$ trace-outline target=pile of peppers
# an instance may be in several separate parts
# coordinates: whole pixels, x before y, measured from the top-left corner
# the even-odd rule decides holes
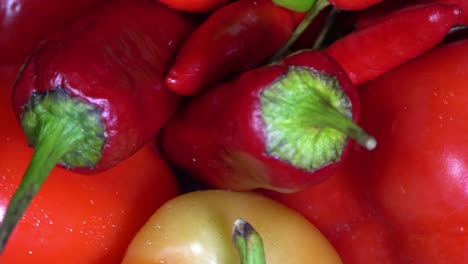
[[[76,263],[119,263],[124,259],[144,259],[126,252],[137,252],[130,242],[152,228],[143,225],[167,201],[183,194],[208,189],[258,196],[306,220],[314,234],[320,234],[316,246],[327,252],[329,263],[463,263],[467,261],[468,237],[468,141],[466,136],[468,68],[468,0],[419,0],[401,1],[379,0],[212,0],[196,1],[160,0],[41,1],[41,7],[29,0],[0,1],[0,81],[2,133],[0,139],[0,263],[50,263],[59,258],[69,257]],[[241,263],[272,263],[268,241],[264,253],[250,257],[247,237],[254,228],[247,223],[247,233],[234,226],[233,242],[239,248]],[[271,240],[270,234],[259,232],[267,241]],[[157,261],[166,261],[166,254]]]

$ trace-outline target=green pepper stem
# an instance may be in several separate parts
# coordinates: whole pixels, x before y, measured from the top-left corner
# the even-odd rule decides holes
[[[325,23],[315,41],[312,47],[312,49],[317,50],[323,49],[323,45],[326,38],[330,31],[330,30],[335,22],[337,16],[341,10],[334,7],[332,7],[326,19]]]
[[[306,171],[314,171],[333,162],[340,160],[347,143],[349,136],[359,144],[370,150],[376,147],[376,139],[364,131],[353,119],[353,105],[341,86],[337,77],[308,67],[296,66],[289,66],[287,72],[260,93],[260,101],[265,134],[265,140],[266,153],[273,157],[278,158]]]
[[[268,63],[272,63],[278,60],[284,56],[295,42],[302,34],[307,28],[316,16],[325,8],[331,4],[326,0],[318,0],[311,8],[306,15],[295,29],[285,44],[270,58]]]
[[[235,221],[233,225],[233,229],[232,240],[241,257],[241,264],[265,264],[265,258],[263,244],[262,240],[260,236],[255,230],[252,225],[247,222],[243,219],[240,218]]]
[[[0,252],[2,252],[12,232],[28,206],[58,161],[80,141],[73,137],[69,137],[70,133],[76,133],[76,130],[79,130],[79,126],[68,123],[66,120],[55,118],[44,124],[40,132],[32,159],[19,186],[15,192],[9,204],[2,222],[0,226]]]
[[[272,0],[273,3],[284,8],[295,11],[301,12],[305,12],[309,10],[315,4],[316,0]]]
[[[33,94],[24,107],[21,123],[24,132],[29,144],[34,147],[35,151],[21,182],[11,199],[0,227],[0,253],[2,252],[9,237],[23,214],[55,165],[59,163],[69,167],[91,167],[97,164],[101,158],[103,145],[105,141],[105,127],[101,120],[101,111],[95,106],[73,96],[61,88],[57,88],[47,92]]]
[[[357,142],[360,145],[368,150],[372,150],[376,147],[377,143],[376,139],[370,135],[350,118],[332,108],[328,105],[324,103],[322,105],[319,100],[316,105],[311,104],[311,105],[304,106],[310,113],[314,115],[314,118],[306,120],[304,123],[309,123],[310,127],[316,126],[333,128],[347,135]]]

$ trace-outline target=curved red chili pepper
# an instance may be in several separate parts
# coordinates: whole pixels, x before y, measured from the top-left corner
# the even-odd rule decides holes
[[[339,165],[348,149],[347,139],[349,135],[370,149],[374,147],[374,140],[354,123],[359,114],[359,103],[356,91],[346,74],[336,62],[324,52],[305,50],[289,56],[277,64],[249,71],[233,81],[223,83],[192,99],[169,122],[162,132],[162,148],[169,160],[211,185],[220,188],[239,190],[247,190],[262,188],[285,192],[296,191],[324,179]]]
[[[260,64],[280,48],[288,39],[297,24],[298,13],[275,5],[269,0],[240,0],[232,3],[216,11],[203,23],[195,30],[184,45],[175,62],[168,72],[166,78],[166,84],[173,91],[182,95],[193,95],[224,79]]]
[[[413,6],[399,10],[374,24],[353,32],[339,39],[327,48],[327,52],[339,62],[348,74],[354,85],[357,85],[375,78],[388,71],[426,51],[442,41],[451,28],[458,23],[461,13],[461,9],[455,5],[433,4]]]
[[[442,4],[455,5],[461,8],[462,12],[460,16],[457,24],[462,25],[468,25],[468,1],[462,0],[415,0],[411,1],[397,0],[392,1],[385,1],[370,8],[357,13],[356,18],[355,24],[356,28],[363,28],[367,26],[372,25],[379,22],[383,20],[397,10],[405,8],[409,6],[413,6],[421,4],[425,4],[436,3]]]
[[[153,137],[172,115],[178,105],[179,97],[169,91],[164,85],[163,76],[178,49],[193,27],[182,15],[155,1],[147,0],[120,0],[79,21],[70,27],[51,36],[33,51],[23,68],[15,84],[12,97],[13,107],[30,145],[34,146],[34,155],[21,183],[14,195],[10,203],[0,229],[0,247],[3,248],[10,233],[23,212],[54,166],[58,163],[80,172],[97,172],[110,168],[134,153]]]

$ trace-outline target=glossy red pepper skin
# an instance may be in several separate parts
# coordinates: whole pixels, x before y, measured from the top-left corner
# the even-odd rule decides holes
[[[455,5],[461,8],[462,12],[462,13],[459,19],[459,24],[462,25],[467,25],[468,23],[468,1],[464,0],[417,0],[416,3],[437,3],[451,5]]]
[[[174,64],[169,70],[166,77],[166,84],[174,92],[183,95],[194,95],[223,80],[262,63],[285,43],[297,24],[298,13],[274,5],[270,0],[238,0],[212,13],[205,22],[200,25],[190,36],[178,55]]]
[[[367,8],[384,0],[329,0],[330,3],[337,8],[345,10],[359,10]]]
[[[21,63],[36,44],[49,35],[62,28],[70,24],[79,18],[101,8],[114,0],[90,0],[72,1],[50,0],[34,1],[36,0],[0,0],[0,63],[4,64],[9,63]]]
[[[131,155],[152,138],[166,122],[178,106],[179,97],[168,90],[164,84],[163,76],[181,44],[192,29],[192,24],[180,14],[155,1],[146,0],[124,1],[116,2],[81,20],[70,27],[53,35],[36,48],[27,61],[15,85],[12,98],[14,110],[18,118],[22,117],[23,107],[33,94],[52,90],[61,87],[71,94],[100,109],[107,136],[100,161],[92,168],[73,168],[81,172],[98,172],[113,166]]]
[[[289,65],[309,67],[321,72],[336,76],[344,91],[352,103],[352,117],[355,121],[359,116],[359,103],[355,89],[350,82],[346,74],[338,64],[324,52],[304,50],[287,57],[277,64],[252,70],[231,81],[223,83],[192,99],[172,118],[162,132],[161,145],[164,154],[172,163],[188,172],[210,186],[224,189],[239,190],[250,190],[260,188],[271,189],[283,192],[297,191],[308,185],[322,181],[338,166],[345,157],[349,145],[346,145],[340,160],[328,164],[312,172],[294,166],[274,156],[267,155],[265,129],[260,108],[260,94],[263,89],[273,83],[288,70]]]
[[[356,13],[356,17],[355,24],[356,28],[363,28],[370,25],[374,24],[378,21],[383,19],[387,16],[396,11],[413,5],[435,3],[451,5],[455,5],[461,8],[462,12],[459,18],[458,25],[464,25],[468,24],[468,1],[462,0],[414,0],[410,1],[398,0],[394,0],[392,1],[385,1],[369,8]]]
[[[461,9],[455,5],[433,4],[420,5],[400,10],[378,21],[374,24],[353,32],[339,39],[327,48],[327,52],[340,63],[348,74],[354,85],[358,85],[375,78],[382,74],[419,55],[440,43],[452,27],[458,23],[461,13]]]
[[[206,13],[211,12],[223,6],[228,4],[231,0],[158,0],[168,6],[177,10],[185,12],[198,13]]]
[[[361,111],[360,124],[376,137],[379,143],[374,151],[368,152],[353,147],[339,172],[323,183],[295,194],[272,194],[279,200],[302,213],[322,231],[337,249],[344,262],[353,264],[382,263],[422,264],[427,263],[457,263],[466,262],[468,207],[467,179],[468,173],[468,150],[466,136],[468,112],[466,105],[468,94],[468,39],[441,45],[388,73],[360,87]]]

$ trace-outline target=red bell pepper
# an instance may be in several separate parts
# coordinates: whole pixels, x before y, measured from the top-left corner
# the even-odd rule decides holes
[[[360,124],[377,138],[379,145],[373,152],[364,151],[360,148],[353,148],[340,171],[323,183],[295,194],[272,194],[285,204],[299,211],[318,227],[334,245],[345,263],[356,264],[390,263],[415,264],[432,263],[465,263],[468,244],[467,224],[468,220],[468,142],[466,137],[468,113],[466,105],[468,97],[468,38],[457,42],[441,45],[383,76],[360,87],[362,110]]]
[[[14,111],[20,121],[28,141],[35,149],[31,163],[25,173],[24,179],[11,201],[0,229],[1,247],[5,243],[16,222],[31,199],[56,163],[81,173],[98,172],[108,169],[133,154],[153,137],[166,122],[178,106],[179,98],[164,86],[163,75],[181,44],[192,29],[192,25],[180,14],[155,1],[147,0],[123,0],[114,3],[88,17],[80,20],[71,27],[59,32],[40,44],[30,56],[23,68],[14,88],[12,98]]]
[[[348,148],[348,135],[370,149],[375,148],[375,141],[353,122],[357,120],[359,113],[359,104],[355,89],[340,66],[324,52],[312,51],[302,51],[286,58],[277,64],[249,71],[233,81],[224,83],[191,100],[171,119],[162,132],[162,148],[167,158],[175,164],[212,186],[225,189],[244,190],[263,188],[286,192],[296,191],[326,178],[342,161]]]
[[[43,0],[39,1],[33,0],[0,0],[0,63],[4,64],[15,63],[21,63],[36,44],[49,35],[70,24],[79,18],[101,8],[114,0],[80,0],[74,1],[52,0]]]
[[[238,0],[212,13],[205,22],[200,25],[191,35],[178,55],[174,64],[169,70],[166,77],[166,84],[173,91],[182,95],[193,95],[225,79],[262,63],[283,45],[288,39],[299,21],[298,13],[275,5],[269,0]]]
[[[400,10],[384,18],[379,20],[374,24],[353,32],[339,39],[327,48],[327,52],[338,61],[348,74],[354,85],[358,85],[375,78],[382,74],[419,55],[440,43],[453,26],[457,24],[462,13],[459,7],[453,5],[437,4],[428,4],[413,6]]]

